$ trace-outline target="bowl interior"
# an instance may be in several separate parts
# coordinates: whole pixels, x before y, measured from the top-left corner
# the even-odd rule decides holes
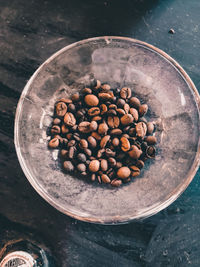
[[[197,103],[198,95],[189,78],[172,59],[165,54],[147,44],[132,39],[112,37],[108,38],[104,37],[85,40],[64,48],[48,59],[36,72],[29,81],[22,94],[17,110],[15,130],[15,143],[19,159],[26,176],[37,191],[52,205],[63,212],[79,219],[93,222],[106,223],[118,223],[138,218],[150,216],[171,203],[187,186],[194,176],[199,155],[199,115]],[[156,134],[158,141],[156,159],[148,162],[142,171],[141,176],[128,184],[116,189],[111,187],[88,182],[88,180],[62,173],[58,154],[58,150],[49,150],[47,146],[48,140],[47,131],[52,122],[54,102],[61,97],[66,97],[90,84],[94,77],[104,82],[109,83],[113,88],[125,86],[131,87],[134,95],[138,96],[142,101],[148,104],[149,108],[147,115],[148,120],[156,122],[157,126]]]

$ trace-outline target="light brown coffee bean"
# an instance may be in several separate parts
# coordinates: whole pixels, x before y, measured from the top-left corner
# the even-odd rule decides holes
[[[79,147],[82,149],[88,148],[88,144],[87,140],[83,139],[81,139],[79,143]]]
[[[94,83],[94,89],[95,91],[101,87],[101,81],[99,80],[95,80]]]
[[[146,104],[144,104],[140,106],[139,109],[139,114],[141,118],[143,116],[147,113],[148,109],[148,105]]]
[[[126,103],[124,99],[120,98],[117,100],[117,105],[119,108],[123,108],[125,103]]]
[[[111,186],[115,187],[119,187],[122,183],[122,181],[118,179],[114,179],[113,181],[112,179]]]
[[[97,145],[96,139],[94,137],[90,136],[87,138],[88,142],[88,143],[91,148],[95,148]]]
[[[73,102],[78,102],[80,100],[80,96],[79,93],[76,93],[72,95],[71,98]]]
[[[157,143],[157,140],[155,136],[148,136],[145,138],[145,142],[146,141],[148,145],[153,145]]]
[[[81,173],[86,171],[86,165],[83,163],[79,163],[77,166],[78,171],[81,172]]]
[[[91,131],[90,126],[90,122],[86,121],[82,121],[84,122],[79,123],[78,128],[79,131],[83,133],[89,133]]]
[[[102,148],[106,147],[107,144],[110,139],[110,135],[107,135],[103,137],[100,143],[100,147]]]
[[[116,162],[116,168],[118,169],[122,167],[122,163],[120,162]]]
[[[137,166],[131,165],[133,166],[130,166],[131,171],[131,175],[132,177],[136,177],[136,176],[140,175],[140,170]]]
[[[130,106],[134,108],[139,109],[140,104],[141,106],[140,100],[136,97],[131,97],[129,101]]]
[[[106,105],[105,104],[101,104],[100,106],[101,114],[102,115],[106,113],[108,109]]]
[[[112,109],[110,109],[107,111],[107,115],[114,116],[118,115],[117,114],[116,110]]]
[[[108,170],[108,163],[106,159],[102,159],[100,164],[101,166],[101,170],[104,172]]]
[[[85,88],[82,90],[83,94],[92,94],[92,90],[89,88]]]
[[[131,137],[127,134],[123,134],[122,137],[124,137],[128,139]]]
[[[129,151],[130,149],[130,144],[129,140],[125,137],[123,137],[120,139],[121,143],[121,149],[125,152]]]
[[[106,100],[110,100],[114,97],[108,92],[106,93],[102,92],[98,94],[99,99]]]
[[[67,133],[66,136],[66,137],[69,141],[72,137],[72,133]]]
[[[54,126],[55,125],[59,125],[61,122],[62,121],[58,118],[55,118],[53,121]]]
[[[101,177],[102,182],[107,184],[111,182],[110,178],[105,174],[102,174]]]
[[[132,93],[130,88],[126,87],[125,87],[121,89],[120,94],[121,98],[124,99],[129,99],[130,98]]]
[[[62,131],[60,131],[60,127],[57,125],[53,125],[51,129],[51,134],[55,135],[53,134],[58,134]]]
[[[133,108],[130,108],[130,113],[133,117],[135,122],[137,122],[139,118],[139,115],[137,109]]]
[[[69,133],[69,129],[64,123],[61,127],[61,130],[62,134],[66,134]]]
[[[69,148],[69,153],[68,157],[71,159],[73,159],[76,151],[76,148],[72,146]]]
[[[111,167],[112,167],[116,166],[116,162],[115,158],[111,157],[109,157],[108,160],[109,163]]]
[[[97,152],[97,158],[102,158],[103,155],[105,151],[105,149],[103,148],[101,149]]]
[[[154,124],[151,122],[147,122],[147,134],[149,134],[149,135],[153,133],[154,129]]]
[[[128,114],[130,109],[129,103],[128,105],[126,102],[123,108],[126,114]],[[130,111],[130,113],[131,113],[131,112]]]
[[[108,125],[104,122],[104,123],[99,124],[98,131],[99,134],[104,135],[107,133],[108,129]]]
[[[96,132],[92,132],[91,136],[95,138],[95,139],[99,141],[99,139],[100,141],[102,137]]]
[[[75,125],[76,124],[76,120],[73,114],[69,112],[67,112],[64,117],[64,123],[67,125],[71,127]]]
[[[121,124],[124,125],[131,125],[129,124],[133,123],[133,116],[129,114],[125,114],[125,115],[121,117]]]
[[[92,121],[101,121],[102,119],[102,117],[100,116],[94,116],[92,119]]]
[[[122,130],[118,128],[114,129],[113,128],[110,132],[111,135],[121,135],[122,134]]]
[[[147,127],[146,123],[142,122],[138,122],[140,123],[137,123],[136,128],[136,133],[138,137],[143,138],[144,138],[147,132]]]
[[[89,170],[92,172],[97,172],[98,171],[100,166],[100,162],[97,160],[92,160],[89,165]]]
[[[113,146],[115,146],[115,147],[119,145],[119,141],[120,142],[118,138],[114,138],[112,141]]]
[[[71,161],[64,161],[63,166],[66,171],[72,172],[74,169],[74,167]]]
[[[76,141],[74,140],[70,140],[67,145],[67,147],[71,147],[75,145],[76,143]]]
[[[124,167],[119,168],[117,172],[117,176],[122,179],[128,178],[130,176],[131,172],[129,168],[124,166]]]
[[[140,150],[137,146],[133,145],[132,144],[131,149],[128,153],[130,157],[134,159],[138,159],[141,155],[142,154],[142,150]]]
[[[118,107],[114,104],[110,104],[109,107],[109,109],[112,109],[116,110],[117,108]]]
[[[111,88],[109,84],[103,84],[102,86],[101,84],[101,89],[104,91],[109,91]]]
[[[92,132],[97,130],[98,126],[97,122],[95,121],[91,121],[90,126],[90,131],[92,131]]]
[[[93,107],[88,110],[88,115],[91,116],[96,116],[100,114],[100,109],[97,107]]]
[[[72,100],[68,98],[62,98],[58,100],[57,103],[59,102],[63,102],[67,104],[68,104],[72,103]]]
[[[59,139],[58,138],[54,138],[50,140],[48,144],[50,148],[57,148],[59,145]]]
[[[112,116],[108,116],[107,122],[110,128],[118,128],[120,123],[119,117],[115,116],[114,117]]]
[[[101,184],[102,183],[100,175],[98,175],[97,178],[99,183]]]
[[[94,182],[96,178],[96,176],[94,172],[91,176],[91,181],[93,181]]]
[[[85,147],[84,152],[85,154],[90,157],[92,155],[92,151],[90,149],[86,148]]]
[[[109,157],[115,157],[116,154],[117,153],[109,148],[106,148],[105,151],[106,156]]]
[[[64,149],[62,149],[60,153],[63,158],[66,158],[68,154],[68,150]]]
[[[92,94],[87,94],[89,95],[86,95],[84,99],[85,103],[89,106],[97,106],[99,104],[99,100],[96,96]]]
[[[121,115],[125,115],[126,113],[124,109],[122,109],[118,108],[117,110],[116,108],[117,113]]]
[[[57,102],[56,108],[56,112],[57,116],[62,117],[66,114],[67,110],[67,105],[63,102],[59,102],[58,104]]]

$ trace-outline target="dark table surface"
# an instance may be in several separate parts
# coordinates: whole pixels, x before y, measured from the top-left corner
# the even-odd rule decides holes
[[[112,35],[133,37],[152,44],[165,51],[179,62],[193,80],[197,88],[200,87],[200,13],[200,0],[156,0],[107,0],[53,0],[44,1],[40,0],[0,0],[0,6],[0,204],[0,230],[2,225],[16,223],[27,231],[35,230],[37,235],[47,242],[58,262],[58,266],[134,266],[148,266],[152,267],[161,266],[200,266],[200,194],[199,171],[186,191],[170,206],[156,215],[141,222],[133,222],[127,225],[111,226],[96,225],[77,221],[62,214],[45,202],[32,188],[24,175],[18,162],[13,141],[14,120],[16,108],[20,95],[27,81],[40,64],[56,51],[63,47],[76,41],[95,36]],[[167,33],[171,27],[175,30],[175,34]]]

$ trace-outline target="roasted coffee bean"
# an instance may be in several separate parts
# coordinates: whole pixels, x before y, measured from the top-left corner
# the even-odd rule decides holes
[[[68,105],[68,111],[73,113],[77,110],[76,109],[75,105],[71,103],[71,104]]]
[[[110,168],[106,173],[111,179],[114,175],[114,171],[113,168]]]
[[[105,174],[102,174],[101,177],[102,182],[107,184],[108,183],[112,182],[111,181],[109,177]]]
[[[83,118],[84,116],[83,112],[80,110],[78,112],[77,110],[76,116],[79,118]]]
[[[67,112],[64,117],[64,123],[67,125],[72,127],[73,126],[76,124],[76,120],[73,114],[69,112]]]
[[[124,137],[128,139],[131,137],[127,134],[123,134],[122,137]]]
[[[115,147],[119,145],[119,141],[120,142],[118,138],[114,138],[112,141],[113,146],[115,146]]]
[[[153,145],[157,143],[157,140],[155,136],[148,136],[145,138],[145,142],[146,141],[148,145]]]
[[[64,123],[61,127],[61,130],[62,134],[66,134],[69,133],[69,129]]]
[[[116,162],[115,158],[111,157],[107,159],[109,160],[108,161],[111,167],[112,167],[116,166]]]
[[[94,172],[91,176],[91,181],[93,181],[94,182],[96,178],[96,176]]]
[[[62,149],[60,153],[63,158],[66,158],[68,154],[68,150],[64,149]]]
[[[129,168],[124,166],[120,168],[119,168],[117,172],[117,176],[122,179],[128,178],[130,176],[131,172]]]
[[[92,132],[91,135],[93,137],[97,140],[100,141],[102,137],[96,132]]]
[[[90,157],[92,155],[92,151],[90,149],[86,148],[85,147],[84,152],[85,154]]]
[[[123,179],[122,182],[125,183],[125,184],[130,182],[131,181],[130,177]]]
[[[99,134],[104,135],[107,133],[108,129],[108,125],[104,122],[104,123],[99,124],[98,131]]]
[[[136,134],[136,129],[134,128],[130,128],[129,131],[129,135],[131,136],[135,136]]]
[[[97,152],[97,158],[102,158],[103,153],[104,155],[105,149],[103,148],[101,149]]]
[[[130,88],[126,87],[125,87],[121,89],[120,94],[121,98],[125,99],[129,99],[130,98],[132,93]]]
[[[146,156],[149,158],[154,158],[155,156],[155,151],[156,151],[154,146],[148,146],[146,150]]]
[[[141,117],[145,115],[147,113],[148,109],[148,105],[146,104],[144,104],[140,106],[139,109],[139,114]]]
[[[116,165],[115,166],[117,169],[122,167],[122,163],[120,162],[116,162]]]
[[[103,171],[104,172],[108,170],[108,163],[106,159],[102,159],[100,164],[102,172]]]
[[[98,80],[94,80],[93,83],[95,91],[96,90],[100,88],[101,86],[101,82]]]
[[[57,116],[62,117],[66,114],[67,110],[67,105],[63,102],[59,102],[58,104],[57,102],[56,108],[56,112]]]
[[[133,123],[133,116],[129,114],[125,114],[125,115],[121,117],[121,124],[124,125],[129,125]]]
[[[91,131],[90,126],[91,123],[87,121],[85,121],[81,122],[78,126],[78,130],[82,133],[89,133]]]
[[[128,133],[131,126],[130,125],[125,127],[124,126],[123,131],[124,133]]]
[[[87,159],[85,154],[83,153],[79,153],[77,156],[77,158],[79,161],[84,163],[84,161],[85,163]]]
[[[64,161],[63,166],[66,171],[72,172],[74,169],[74,167],[71,161]]]
[[[119,108],[123,108],[125,104],[126,103],[124,99],[121,98],[117,100],[117,105]]]
[[[48,144],[50,148],[57,148],[59,145],[59,139],[58,138],[54,138],[50,140]]]
[[[75,145],[76,143],[76,141],[74,140],[70,140],[67,145],[69,147],[71,147]]]
[[[130,151],[128,153],[131,158],[136,159],[137,159],[141,156],[142,152],[137,146],[133,145],[132,144]]]
[[[88,115],[91,116],[96,116],[100,114],[100,109],[97,107],[93,107],[88,110]]]
[[[128,139],[129,138],[123,137],[119,140],[121,141],[121,149],[125,152],[126,152],[130,150],[130,143]]]
[[[112,135],[117,135],[117,136],[122,134],[122,130],[118,128],[111,130],[110,133]]]
[[[104,115],[106,113],[107,113],[108,108],[107,107],[105,104],[101,104],[100,107],[101,113],[99,114]]]
[[[97,98],[98,97],[92,94],[87,94],[89,95],[86,95],[84,99],[85,103],[89,106],[97,106],[99,103],[99,99]]]
[[[109,109],[112,109],[116,110],[117,108],[118,107],[114,104],[110,104],[109,107]]]
[[[108,92],[106,93],[102,92],[98,94],[99,99],[106,100],[110,100],[114,97]]]
[[[86,165],[82,163],[81,163],[77,165],[77,168],[80,173],[81,171],[81,173],[86,171]]]
[[[92,172],[97,172],[98,171],[100,166],[100,162],[97,160],[92,160],[89,165],[89,170]]]
[[[89,128],[90,128],[90,132],[91,130],[92,132],[97,130],[98,126],[97,122],[95,121],[91,121]]]
[[[97,145],[96,139],[94,137],[90,136],[87,138],[88,142],[88,143],[91,148],[95,148]]]
[[[71,146],[69,149],[68,157],[71,159],[73,159],[75,155],[76,149],[75,147]]]
[[[68,133],[67,132],[66,137],[68,140],[72,139],[72,133]]]
[[[73,102],[78,102],[80,100],[80,96],[79,93],[76,93],[72,95],[71,98]]]
[[[105,151],[106,156],[109,157],[114,157],[116,154],[117,153],[109,148],[106,148]]]
[[[79,133],[75,133],[74,132],[73,137],[76,141],[80,141],[81,140],[80,137]]]
[[[65,147],[67,145],[68,141],[68,139],[64,138],[62,138],[62,143]]]
[[[102,120],[102,117],[100,116],[94,116],[92,119],[92,121],[98,121],[98,122]]]
[[[53,121],[54,126],[55,125],[59,125],[61,122],[62,121],[58,118],[55,118]]]
[[[107,144],[110,139],[110,135],[107,135],[103,137],[100,143],[100,147],[102,148],[106,147]]]
[[[128,105],[126,102],[123,108],[126,114],[128,114],[130,109],[129,103]],[[131,113],[131,112],[130,111],[130,113]]]
[[[136,166],[132,166],[134,165],[130,166],[131,171],[131,175],[132,177],[136,177],[136,176],[140,175],[140,169]]]
[[[82,172],[81,175],[83,176],[87,176],[87,172]]]
[[[111,89],[110,85],[106,84],[103,84],[101,87],[102,90],[105,91],[109,91]]]
[[[147,134],[149,135],[153,133],[154,129],[154,124],[151,122],[147,122]]]
[[[144,167],[144,162],[141,160],[137,160],[135,166],[141,169]]]
[[[82,90],[83,94],[92,94],[92,90],[89,88],[85,88]]]
[[[88,144],[87,140],[83,139],[81,139],[79,145],[79,146],[81,149],[85,149],[88,148]]]
[[[62,98],[58,100],[57,103],[59,102],[63,102],[67,104],[68,104],[72,103],[72,100],[68,98]]]
[[[117,114],[116,110],[112,109],[109,109],[107,113],[107,115],[114,116],[118,115]]]
[[[126,113],[124,109],[122,109],[118,108],[117,110],[116,108],[117,113],[121,115],[125,115]]]
[[[115,179],[111,181],[111,186],[115,187],[119,187],[122,183],[122,181],[118,179]]]
[[[55,135],[53,134],[58,134],[62,131],[60,131],[60,127],[57,125],[53,125],[51,129],[51,134]]]
[[[117,116],[111,117],[113,116],[108,116],[107,122],[110,128],[118,128],[119,127],[120,121],[118,117]]]
[[[140,105],[141,105],[140,100],[136,97],[131,97],[129,101],[130,106],[134,108],[139,109]]]
[[[137,122],[139,118],[139,115],[137,109],[133,108],[130,108],[130,113],[133,117],[135,122]]]
[[[147,131],[147,127],[146,123],[142,122],[138,122],[140,123],[137,123],[136,128],[136,133],[138,137],[143,138],[145,137]]]
[[[98,175],[97,178],[99,183],[101,184],[102,183],[100,175]]]

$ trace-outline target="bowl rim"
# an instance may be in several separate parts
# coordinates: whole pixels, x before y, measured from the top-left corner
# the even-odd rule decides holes
[[[200,108],[200,97],[198,91],[189,76],[184,69],[180,66],[178,62],[162,50],[148,43],[133,38],[117,36],[101,36],[86,39],[73,43],[64,47],[53,54],[42,63],[33,74],[28,81],[23,90],[19,99],[17,107],[15,116],[14,133],[14,141],[15,147],[19,162],[24,173],[29,182],[39,195],[55,208],[61,212],[75,219],[91,223],[104,224],[121,224],[128,223],[135,220],[141,220],[149,217],[157,213],[167,207],[179,197],[186,189],[193,179],[198,169],[200,161],[200,135],[198,142],[198,148],[196,152],[195,158],[188,173],[187,178],[183,184],[181,184],[175,188],[164,202],[155,204],[149,208],[139,213],[127,216],[111,216],[104,219],[100,219],[92,217],[77,214],[76,211],[74,212],[67,210],[62,207],[57,203],[51,199],[47,192],[40,186],[32,176],[27,167],[25,161],[21,152],[19,141],[19,121],[22,110],[23,102],[28,91],[30,86],[35,78],[42,68],[59,55],[64,52],[78,45],[81,45],[88,42],[95,41],[104,40],[108,45],[111,40],[124,40],[129,41],[135,44],[146,48],[152,50],[158,54],[166,59],[180,74],[185,81],[189,88],[191,88],[194,94],[195,102],[196,100],[198,115]]]

